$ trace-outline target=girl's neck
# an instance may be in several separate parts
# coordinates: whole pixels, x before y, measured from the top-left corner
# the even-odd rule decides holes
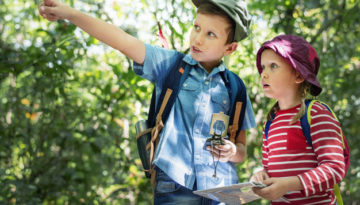
[[[300,96],[298,97],[296,97],[292,99],[280,100],[278,100],[278,103],[280,110],[286,110],[294,107],[301,103],[301,99],[302,100]]]

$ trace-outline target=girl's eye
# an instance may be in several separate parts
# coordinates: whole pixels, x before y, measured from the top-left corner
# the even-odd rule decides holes
[[[201,28],[197,25],[194,25],[194,29],[197,31],[201,30],[199,29]]]
[[[273,63],[272,62],[271,67],[273,69],[278,67],[277,64]]]

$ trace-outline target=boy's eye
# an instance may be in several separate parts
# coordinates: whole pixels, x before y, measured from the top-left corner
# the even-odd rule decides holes
[[[211,37],[216,37],[216,35],[212,32],[208,32],[208,35]]]
[[[194,25],[194,29],[197,31],[201,29],[200,28],[198,25]]]

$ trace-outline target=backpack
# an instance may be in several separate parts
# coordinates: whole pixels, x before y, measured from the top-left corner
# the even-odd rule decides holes
[[[141,132],[137,134],[137,142],[138,152],[147,178],[151,177],[153,182],[154,171],[152,163],[155,153],[156,147],[159,141],[159,137],[158,136],[161,130],[164,126],[176,99],[182,85],[190,72],[190,67],[182,60],[186,54],[178,53],[177,59],[172,66],[162,86],[162,91],[159,97],[157,105],[155,105],[156,97],[156,87],[153,90],[148,116],[145,127]],[[239,124],[241,126],[244,118],[247,98],[245,85],[239,76],[225,68],[225,71],[220,73],[230,96],[230,108],[228,114],[230,117],[229,122],[233,123],[229,125],[228,132],[230,137],[230,141],[235,142],[235,137],[240,133]]]
[[[314,103],[318,102],[327,108],[332,114],[334,118],[338,121],[339,121],[332,109],[326,104],[325,103],[318,100],[305,100],[305,106],[306,106],[304,115],[300,118],[300,121],[301,127],[307,142],[312,148],[313,149],[312,139],[310,134],[311,118],[311,109]],[[350,166],[350,151],[347,140],[346,139],[341,128],[340,127],[340,131],[342,143],[344,157],[345,169],[345,175],[346,175]],[[343,203],[340,191],[338,184],[334,184],[334,193],[337,199],[338,203],[338,205],[343,205]],[[268,120],[265,125],[264,132],[266,139],[268,139],[268,134],[270,126],[272,122]],[[274,115],[273,118],[275,117]]]

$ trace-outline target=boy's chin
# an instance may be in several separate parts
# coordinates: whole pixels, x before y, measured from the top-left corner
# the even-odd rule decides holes
[[[195,60],[199,62],[201,61],[201,58],[199,58],[199,55],[195,53],[191,52],[191,57]]]

